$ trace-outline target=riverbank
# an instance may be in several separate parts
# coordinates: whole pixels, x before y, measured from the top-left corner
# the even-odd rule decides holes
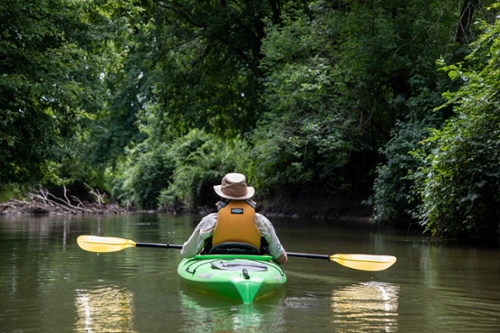
[[[124,214],[128,212],[128,209],[121,207],[117,204],[113,203],[107,203],[103,200],[103,196],[96,192],[96,201],[90,201],[70,195],[65,190],[62,195],[55,195],[43,188],[36,192],[28,193],[24,199],[17,199],[13,198],[8,201],[0,203],[0,215],[79,215],[102,214]]]
[[[339,193],[328,193],[321,191],[306,189],[288,191],[284,194],[270,198],[253,198],[257,203],[257,211],[267,216],[290,217],[302,217],[322,219],[355,218],[370,221],[372,213],[371,208],[363,202],[369,198],[367,194],[350,191]],[[108,203],[100,193],[96,193],[96,201],[70,196],[65,191],[56,195],[42,189],[35,193],[28,193],[24,199],[12,199],[6,202],[0,203],[0,215],[77,215],[100,214],[124,214],[138,211],[136,207],[123,207],[114,202]],[[203,215],[216,211],[214,205],[209,205],[186,210],[181,209],[173,211],[150,211],[154,213],[168,213],[173,214],[192,213]]]
[[[359,218],[365,220],[370,220],[372,215],[372,210],[370,206],[365,203],[369,198],[369,191],[346,191],[333,193],[320,189],[301,187],[303,188],[289,189],[279,196],[275,196],[271,199],[265,199],[261,201],[257,197],[258,206],[263,213],[270,216],[289,216],[322,219],[355,218]]]

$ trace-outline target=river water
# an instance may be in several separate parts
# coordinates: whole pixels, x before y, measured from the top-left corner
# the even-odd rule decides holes
[[[84,234],[121,237],[143,242],[183,244],[200,218],[195,216],[138,215],[75,218],[59,217],[0,217],[0,332],[190,332],[475,332],[500,332],[500,252],[498,248],[436,244],[417,234],[350,221],[331,221],[300,219],[272,219],[281,240],[287,251],[324,254],[345,253],[388,254],[398,257],[397,263],[389,269],[379,272],[356,271],[326,260],[293,258],[284,266],[288,280],[286,287],[274,296],[246,305],[197,293],[183,285],[175,270],[180,259],[179,250],[152,248],[131,248],[115,253],[96,254],[81,250],[76,243],[77,236]]]

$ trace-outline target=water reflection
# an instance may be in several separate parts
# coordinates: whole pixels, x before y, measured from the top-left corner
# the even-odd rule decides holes
[[[68,218],[0,217],[0,332],[133,332],[137,333],[172,332],[395,332],[486,333],[499,331],[500,315],[500,252],[499,248],[468,247],[429,243],[419,237],[382,233],[360,226],[349,228],[321,224],[317,227],[306,220],[296,220],[297,228],[289,228],[286,220],[275,225],[282,241],[291,250],[313,253],[331,253],[338,250],[347,253],[393,254],[399,258],[397,264],[383,272],[372,273],[348,270],[335,264],[314,260],[292,259],[285,267],[288,279],[283,298],[263,299],[247,307],[193,291],[192,295],[182,288],[181,280],[175,272],[181,255],[175,250],[131,249],[117,253],[98,256],[81,250],[76,243],[77,235],[96,234],[134,239],[139,241],[180,243],[188,238],[199,218],[146,215],[132,215],[116,217]]]
[[[87,289],[76,289],[75,304],[77,311],[77,316],[75,326],[75,332],[136,332],[133,327],[134,307],[134,294],[126,289],[113,285],[107,286],[91,290]]]
[[[398,331],[398,304],[399,286],[394,284],[388,283],[370,281],[370,282],[359,283],[340,288],[332,291],[331,298],[331,310],[335,314],[333,322],[337,332],[371,332],[375,331],[390,332],[394,332]]]
[[[281,303],[284,298],[284,292],[271,297],[265,301],[262,300],[251,304],[238,304],[233,301],[214,298],[214,296],[192,293],[185,288],[179,295],[183,316],[190,319],[185,321],[185,326],[183,331],[188,332],[272,332],[277,333],[287,331],[284,328],[285,321],[284,314],[284,308]]]

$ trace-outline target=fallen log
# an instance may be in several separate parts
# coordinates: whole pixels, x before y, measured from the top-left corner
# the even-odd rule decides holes
[[[104,204],[102,195],[98,197],[98,202],[85,202],[77,198],[72,197],[73,201],[69,199],[64,190],[64,198],[60,198],[54,195],[45,189],[41,189],[36,192],[27,194],[27,198],[23,200],[12,199],[7,202],[0,203],[0,215],[82,215],[105,214],[126,214],[128,210],[115,204]],[[95,191],[93,193],[100,193]]]

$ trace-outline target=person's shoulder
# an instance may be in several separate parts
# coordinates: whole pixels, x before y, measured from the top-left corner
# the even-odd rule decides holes
[[[218,213],[214,212],[216,213],[211,213],[203,217],[201,221],[205,221],[217,219]]]
[[[255,218],[256,216],[257,221],[259,221],[263,223],[270,223],[269,219],[262,214],[258,213],[255,213]]]

